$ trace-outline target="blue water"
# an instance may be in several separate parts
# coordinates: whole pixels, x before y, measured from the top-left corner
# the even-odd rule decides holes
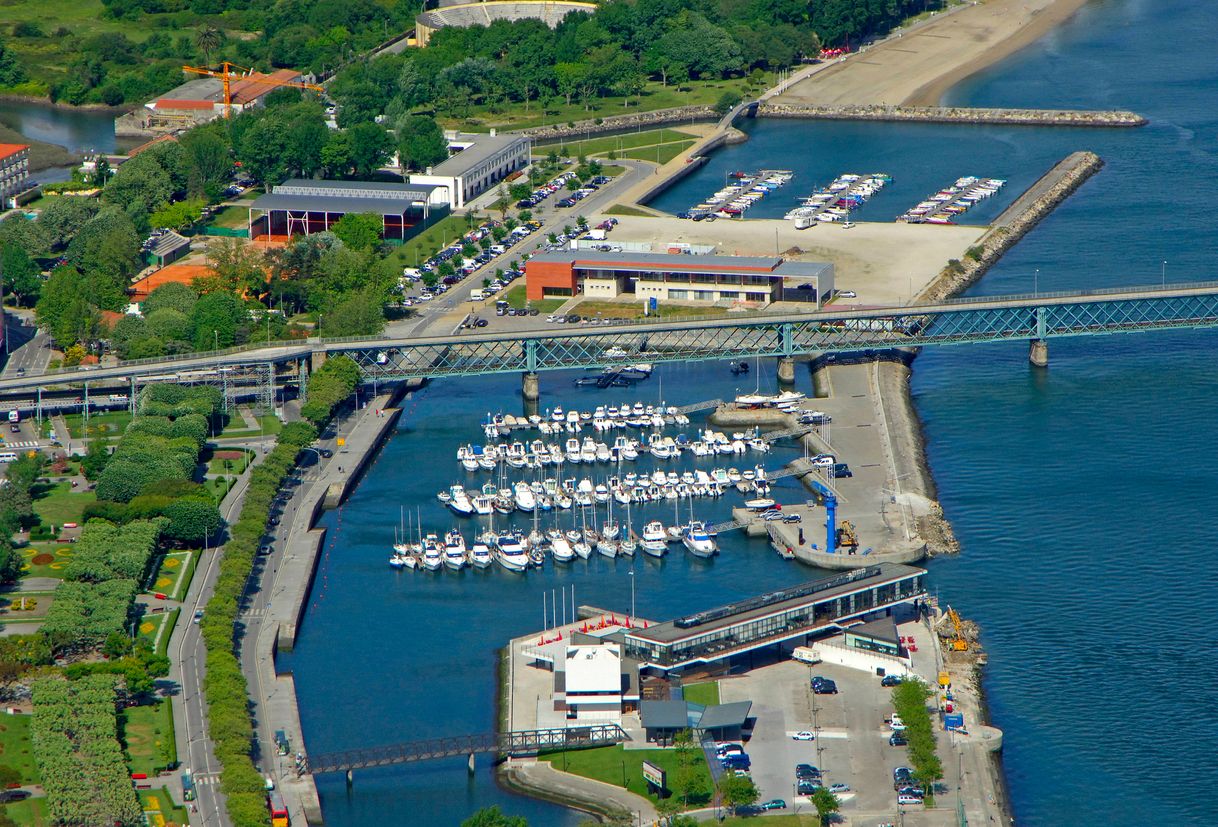
[[[996,724],[1006,731],[1004,758],[1017,822],[1023,825],[1105,827],[1112,822],[1177,826],[1209,823],[1216,691],[1211,675],[1218,568],[1211,500],[1218,483],[1210,430],[1216,416],[1212,359],[1218,335],[1185,332],[1052,343],[1049,370],[1031,371],[1022,346],[929,350],[916,362],[913,387],[944,509],[962,542],[961,556],[931,562],[932,589],[981,624],[991,660],[984,677]],[[976,293],[1024,292],[1036,277],[1041,290],[1214,278],[1218,123],[1218,24],[1203,0],[1112,0],[1093,4],[1047,39],[952,91],[951,102],[983,105],[1117,107],[1143,112],[1153,123],[1139,130],[1010,129],[758,122],[748,144],[726,150],[657,204],[677,212],[717,188],[727,170],[795,168],[797,179],[752,215],[780,215],[801,193],[841,172],[887,171],[896,179],[859,217],[889,219],[937,187],[965,174],[1009,178],[1006,200],[1071,150],[1092,148],[1108,166],[1022,241],[975,289]],[[336,515],[298,651],[284,662],[296,672],[310,751],[318,752],[452,731],[482,731],[493,724],[493,653],[503,640],[538,626],[541,590],[575,584],[578,602],[622,607],[629,601],[629,563],[598,560],[517,580],[497,572],[431,578],[388,571],[383,562],[400,503],[421,502],[428,525],[448,525],[432,493],[459,473],[451,454],[488,408],[520,404],[516,377],[436,384],[423,393],[353,499]],[[322,780],[323,807],[330,825],[455,824],[477,807],[496,802],[538,824],[573,825],[574,814],[497,791],[484,768],[468,782],[461,761],[359,774],[351,797],[337,777]],[[811,575],[743,539],[731,539],[710,568],[674,555],[661,569],[636,560],[639,614],[668,615]],[[667,399],[676,402],[731,392],[735,383],[719,365],[673,367],[662,378]],[[598,392],[577,393],[558,376],[543,381],[546,403],[594,405]],[[658,381],[614,393],[607,398],[659,398]],[[713,520],[726,501],[699,510]]]

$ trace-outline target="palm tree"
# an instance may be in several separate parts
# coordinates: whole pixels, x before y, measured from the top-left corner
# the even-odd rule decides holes
[[[205,65],[210,66],[210,54],[224,42],[224,32],[209,24],[204,24],[197,29],[194,40],[196,46],[204,53]]]

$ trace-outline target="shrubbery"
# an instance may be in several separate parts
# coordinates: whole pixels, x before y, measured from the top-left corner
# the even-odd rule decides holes
[[[892,698],[895,711],[907,727],[905,733],[908,742],[908,751],[915,778],[920,785],[927,788],[943,777],[942,765],[936,751],[936,738],[927,703],[932,691],[920,680],[905,680],[892,689]]]
[[[360,374],[358,366],[349,357],[339,356],[329,359],[309,377],[307,388],[308,402],[302,406],[300,415],[315,425],[320,425],[329,419],[335,406],[350,396],[359,382]]]

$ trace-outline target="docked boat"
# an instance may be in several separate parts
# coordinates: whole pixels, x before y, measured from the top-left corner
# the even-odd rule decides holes
[[[771,498],[765,497],[760,497],[744,501],[745,507],[755,511],[760,511],[772,508],[776,505],[776,501]]]
[[[645,525],[642,536],[642,548],[645,553],[654,557],[663,557],[667,552],[667,536],[663,524],[658,521],[651,521]]]
[[[475,513],[475,509],[467,493],[462,486],[458,485],[450,486],[448,500],[446,504],[449,508],[459,515],[464,516],[468,516]]]
[[[477,568],[486,568],[491,566],[493,562],[493,555],[489,546],[485,542],[478,541],[473,544],[471,548],[472,565]]]
[[[682,541],[688,551],[697,557],[708,558],[714,556],[718,550],[717,543],[706,529],[705,524],[700,521],[691,521],[682,534]]]
[[[505,569],[515,572],[523,572],[529,567],[529,555],[519,534],[515,532],[505,532],[496,538],[496,559]]]
[[[576,555],[572,546],[560,532],[554,531],[548,534],[552,558],[558,563],[566,563],[572,561]]]
[[[531,513],[536,506],[536,499],[533,492],[527,483],[521,482],[517,482],[514,487],[514,501],[517,508],[522,511]]]
[[[444,548],[444,565],[451,570],[459,571],[468,565],[465,542],[461,533],[454,528],[446,534]]]
[[[428,571],[438,571],[444,566],[444,552],[438,537],[434,534],[429,534],[424,537],[422,544],[422,567]]]

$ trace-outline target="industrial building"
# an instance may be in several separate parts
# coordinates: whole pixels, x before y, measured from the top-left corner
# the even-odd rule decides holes
[[[375,214],[382,218],[382,238],[391,241],[409,238],[415,229],[429,219],[434,208],[444,209],[448,202],[448,189],[442,185],[412,183],[408,184],[375,182],[291,179],[273,187],[271,192],[258,198],[250,205],[248,224],[250,238],[284,239],[293,235],[326,232],[346,214]]]
[[[809,302],[821,306],[834,289],[834,266],[830,263],[790,261],[777,257],[760,257],[578,250],[540,253],[526,263],[527,298],[531,301],[554,297],[586,296],[593,299],[632,297],[640,300],[744,303],[757,306],[779,301]]]
[[[699,665],[720,662],[770,646],[795,645],[842,630],[863,621],[886,616],[896,607],[917,601],[925,595],[925,569],[898,564],[882,563],[874,566],[799,585],[670,621],[628,630],[623,635],[625,657],[638,661],[641,669],[664,673]]]
[[[225,105],[223,80],[217,77],[204,77],[187,81],[153,100],[146,102],[143,107],[116,119],[116,134],[142,134],[149,130],[181,130],[224,116]],[[251,72],[231,78],[229,91],[232,111],[236,114],[247,108],[262,105],[264,97],[282,86],[301,82],[301,73],[290,69],[280,69],[269,73]]]
[[[30,188],[28,183],[29,175],[29,145],[0,143],[0,202],[6,207],[15,207],[16,203],[12,200],[20,193]]]
[[[510,175],[528,165],[530,159],[531,141],[528,137],[515,135],[499,135],[493,130],[488,134],[445,132],[450,157],[434,167],[430,167],[423,173],[409,175],[411,185],[430,185],[444,187],[450,196],[450,204],[453,209],[464,208],[468,202],[490,189]]]

